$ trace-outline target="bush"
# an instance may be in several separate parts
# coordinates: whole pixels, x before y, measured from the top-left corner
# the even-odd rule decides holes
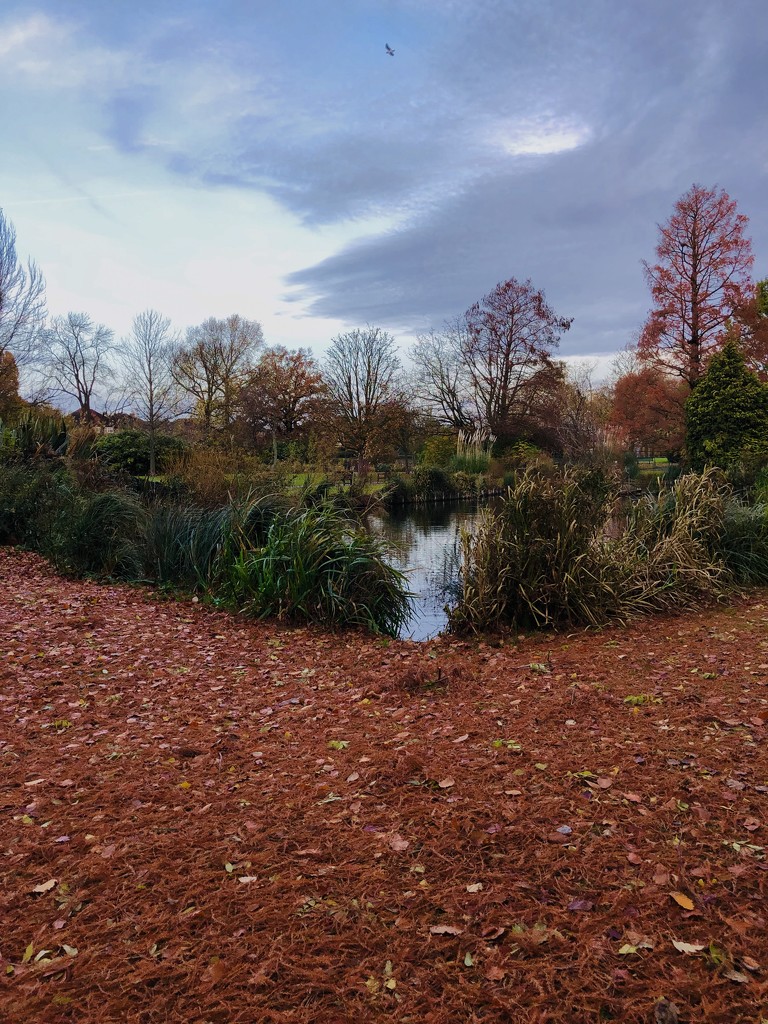
[[[416,467],[412,475],[411,484],[413,495],[418,500],[429,500],[455,494],[455,485],[451,476],[444,468],[424,465]]]
[[[409,599],[403,575],[388,564],[383,547],[360,529],[349,515],[325,506],[305,509],[289,507],[284,496],[254,494],[215,509],[194,506],[162,505],[146,506],[135,493],[122,489],[95,493],[79,488],[73,476],[64,468],[12,466],[0,476],[0,543],[22,544],[39,550],[66,572],[178,586],[263,616],[270,615],[329,624],[365,626],[377,632],[395,634],[408,617]]]
[[[426,439],[419,460],[421,464],[448,468],[456,455],[456,440],[455,436],[439,435]]]
[[[147,432],[135,430],[124,430],[101,436],[94,443],[94,453],[110,467],[127,473],[133,476],[146,476],[150,471],[150,438]],[[155,434],[156,468],[159,472],[164,471],[170,461],[181,456],[187,447],[181,438],[165,435]]]
[[[352,528],[349,519],[329,508],[307,509],[274,519],[262,547],[242,550],[226,567],[223,593],[231,603],[261,617],[274,616],[297,620],[332,623],[344,626],[363,626],[377,632],[395,635],[408,618],[409,602],[402,574],[387,563],[382,546],[367,533]]]
[[[728,340],[722,350],[712,357],[706,373],[693,390],[686,403],[686,452],[691,466],[697,470],[709,465],[725,468],[739,462],[743,451],[764,456],[768,455],[768,386],[760,381],[756,374],[746,368],[744,357],[734,340]]]
[[[29,413],[13,421],[13,424],[0,422],[0,464],[6,464],[34,459],[55,458],[63,455],[66,450],[68,438],[66,425],[61,417],[39,416]]]

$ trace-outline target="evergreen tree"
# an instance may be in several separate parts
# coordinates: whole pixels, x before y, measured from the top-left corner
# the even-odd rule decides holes
[[[745,453],[768,452],[768,385],[762,383],[756,374],[747,368],[743,354],[733,339],[727,341],[722,350],[712,357],[708,370],[693,390],[686,403],[686,446],[688,461],[694,469],[701,469],[708,464],[725,468],[737,461]]]

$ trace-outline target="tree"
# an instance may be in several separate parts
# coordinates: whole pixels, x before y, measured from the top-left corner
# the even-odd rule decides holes
[[[556,394],[556,407],[552,411],[552,419],[555,424],[559,449],[568,460],[586,463],[602,462],[609,448],[609,432],[608,428],[609,402],[604,388],[597,387],[592,380],[596,364],[582,364],[565,368],[561,385]]]
[[[37,334],[45,319],[45,282],[41,272],[31,259],[23,266],[16,252],[16,235],[14,227],[4,216],[0,208],[0,359],[7,352],[12,354],[17,368],[29,361],[33,354]]]
[[[763,279],[756,284],[752,293],[745,302],[739,304],[735,307],[732,328],[733,335],[738,340],[744,354],[748,368],[753,369],[763,381],[768,380],[768,279]]]
[[[393,336],[379,328],[368,325],[365,329],[357,329],[341,334],[334,338],[325,359],[323,375],[332,411],[336,414],[338,431],[342,444],[357,456],[359,461],[375,457],[376,442],[386,430],[387,418],[393,407],[389,404],[399,397],[401,366]]]
[[[0,422],[14,415],[23,404],[18,393],[19,383],[18,369],[14,357],[10,351],[0,351]]]
[[[120,357],[126,376],[126,385],[131,406],[136,414],[145,423],[148,436],[149,460],[149,475],[154,476],[156,472],[157,435],[159,430],[177,411],[179,402],[178,389],[171,370],[174,349],[178,342],[170,327],[170,321],[155,310],[147,309],[134,318],[130,334],[121,342]]]
[[[440,422],[458,431],[473,432],[477,427],[477,411],[473,402],[463,356],[466,327],[460,316],[444,324],[442,331],[431,331],[418,337],[411,358],[415,368],[414,381],[416,392]]]
[[[657,264],[643,263],[654,304],[641,333],[638,350],[643,358],[681,377],[691,389],[695,386],[704,372],[711,355],[721,347],[734,309],[747,298],[750,287],[750,272],[753,262],[751,243],[744,233],[748,222],[724,190],[694,184],[677,202],[669,222],[659,226],[660,236],[656,250]]]
[[[270,433],[273,449],[273,462],[278,462],[278,439],[291,439],[306,429],[317,406],[322,389],[321,374],[309,351],[301,349],[291,352],[283,347],[276,346],[265,351],[247,376],[239,394],[239,405],[243,418],[254,429]]]
[[[610,412],[609,423],[627,449],[650,455],[677,455],[682,448],[685,430],[684,419],[684,403],[688,388],[684,382],[653,365],[641,365],[619,377],[614,383],[612,407]]]
[[[256,349],[264,343],[261,325],[234,314],[226,319],[210,318],[200,325],[188,329],[186,343],[178,348],[172,365],[173,375],[177,383],[199,406],[206,433],[210,432],[216,420],[222,430],[229,430],[232,423],[237,392],[251,364],[252,357]]]
[[[441,333],[421,337],[412,355],[416,368],[419,392],[444,422],[458,429],[486,429],[502,440],[511,440],[519,431],[522,421],[529,417],[534,406],[542,400],[542,388],[549,387],[553,379],[551,357],[562,332],[569,330],[572,320],[557,316],[546,302],[543,292],[534,288],[530,280],[522,282],[512,278],[497,286],[456,320],[447,324]]]
[[[693,468],[700,469],[706,464],[713,464],[726,468],[747,451],[768,452],[768,385],[761,382],[755,373],[747,369],[744,357],[735,341],[729,338],[721,351],[712,357],[708,370],[688,399],[686,405],[686,447],[688,459]]]
[[[54,317],[42,332],[40,338],[40,366],[45,381],[53,395],[64,396],[76,400],[82,420],[87,423],[92,421],[92,401],[95,393],[110,380],[111,369],[109,358],[113,350],[113,332],[102,324],[95,324],[88,314],[71,312],[64,316]]]

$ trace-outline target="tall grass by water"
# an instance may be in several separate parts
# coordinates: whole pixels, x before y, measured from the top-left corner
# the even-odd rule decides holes
[[[498,507],[488,510],[476,535],[463,537],[464,562],[461,595],[449,618],[455,631],[601,624],[612,619],[623,620],[637,614],[681,608],[704,598],[722,596],[739,583],[768,584],[768,522],[764,505],[745,505],[717,470],[683,476],[671,487],[643,498],[623,511],[616,491],[597,475],[568,470],[554,477],[529,471],[518,478]]]
[[[368,535],[351,515],[325,505],[308,508],[291,506],[284,495],[248,495],[217,508],[165,503],[145,503],[131,491],[114,489],[96,493],[82,489],[65,469],[46,465],[39,468],[4,466],[0,478],[0,544],[18,544],[41,551],[63,572],[174,587],[204,595],[222,606],[241,609],[256,615],[345,626],[360,626],[394,636],[408,617],[410,603],[404,575],[389,564],[383,546]]]

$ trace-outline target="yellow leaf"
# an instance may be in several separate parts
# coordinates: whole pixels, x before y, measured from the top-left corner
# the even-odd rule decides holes
[[[34,952],[34,947],[31,942],[26,948],[22,958],[22,963],[27,963],[31,959]]]
[[[670,893],[671,898],[680,906],[684,909],[689,910],[694,910],[694,903],[688,896],[683,893],[676,891]]]
[[[388,978],[384,983],[384,987],[389,990],[394,990],[397,986],[397,981],[393,978]]]

